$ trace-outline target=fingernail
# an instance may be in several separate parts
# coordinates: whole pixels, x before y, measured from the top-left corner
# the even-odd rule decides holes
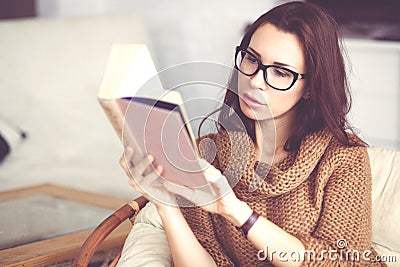
[[[159,165],[156,167],[156,169],[158,174],[160,175],[162,173],[163,167]]]
[[[150,160],[151,163],[154,159],[154,157],[152,155],[148,155],[148,159]]]

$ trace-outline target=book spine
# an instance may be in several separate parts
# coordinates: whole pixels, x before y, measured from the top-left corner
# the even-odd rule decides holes
[[[129,145],[133,149],[134,153],[131,160],[134,165],[138,164],[143,158],[145,154],[132,133],[129,129],[129,127],[124,126],[124,121],[125,113],[128,108],[129,102],[121,101],[117,99],[98,99],[105,113],[113,127],[119,138],[124,147]],[[150,172],[152,170],[148,168],[145,172],[145,174]]]
[[[123,112],[115,100],[99,100],[101,106],[102,106],[103,110],[111,123],[120,140],[121,141],[122,141],[123,123],[124,116]]]

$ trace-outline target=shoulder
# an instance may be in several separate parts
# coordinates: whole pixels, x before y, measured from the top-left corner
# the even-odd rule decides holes
[[[315,186],[316,204],[318,206],[322,204],[324,198],[328,196],[343,195],[345,190],[349,191],[353,190],[366,193],[370,192],[371,180],[371,172],[368,153],[366,145],[363,143],[355,144],[350,146],[344,144],[337,139],[333,135],[323,154],[317,166]],[[354,140],[358,139],[354,136],[349,134],[349,138],[355,138]]]
[[[337,187],[339,184],[342,189],[343,185],[347,188],[354,187],[359,188],[367,186],[371,183],[371,171],[369,158],[366,145],[362,142],[356,143],[359,139],[353,135],[349,135],[349,139],[354,139],[353,145],[346,145],[335,138],[332,138],[330,143],[325,152],[319,170],[322,177],[324,173],[329,174],[326,180],[323,184],[330,185],[330,187]]]
[[[303,142],[299,152],[308,155],[307,160],[315,159],[314,163],[318,174],[318,179],[321,179],[320,184],[326,184],[332,175],[343,176],[351,176],[366,175],[370,172],[369,159],[366,145],[356,136],[352,134],[348,134],[348,138],[351,144],[351,145],[345,144],[336,138],[330,130],[325,128],[306,137]]]
[[[303,140],[300,147],[298,152],[302,152],[305,151],[310,153],[308,154],[314,154],[319,152],[321,156],[320,160],[325,161],[329,160],[330,165],[338,163],[342,165],[346,162],[356,161],[360,159],[364,159],[368,157],[367,150],[367,145],[356,135],[352,133],[346,132],[347,136],[348,144],[345,143],[336,138],[332,131],[327,128],[324,128],[318,131],[307,135]]]
[[[364,165],[369,163],[369,159],[367,151],[367,145],[359,138],[354,134],[348,132],[348,137],[350,145],[344,144],[334,137],[332,137],[331,141],[328,147],[326,152],[326,156],[330,158],[331,163],[337,166],[347,166],[349,165],[360,164]]]

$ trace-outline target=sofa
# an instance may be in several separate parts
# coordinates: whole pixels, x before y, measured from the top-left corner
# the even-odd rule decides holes
[[[399,266],[400,260],[400,204],[400,151],[395,151],[380,147],[370,147],[368,150],[370,161],[372,176],[372,220],[373,234],[372,238],[374,248],[382,255],[394,255],[398,261],[387,264],[390,266]]]
[[[152,48],[147,30],[140,18],[133,14],[73,18],[6,20],[0,22],[0,134],[9,136],[12,144],[10,152],[0,164],[0,191],[44,183],[52,183],[89,191],[129,198],[137,196],[128,185],[126,176],[118,164],[122,151],[119,141],[96,99],[96,95],[100,84],[112,43],[119,42],[146,43],[152,54],[156,52]],[[400,153],[378,147],[372,147],[368,149],[373,177],[373,240],[375,248],[383,255],[395,255],[400,263],[400,207]],[[146,224],[150,217],[161,228],[154,210],[150,207],[144,209],[138,221]],[[162,251],[162,243],[156,246]]]

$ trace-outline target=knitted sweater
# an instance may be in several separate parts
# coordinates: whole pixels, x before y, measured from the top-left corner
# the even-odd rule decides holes
[[[363,253],[372,260],[377,255],[371,246],[371,174],[368,155],[364,146],[347,147],[338,142],[326,128],[305,137],[296,153],[289,153],[288,157],[269,168],[267,164],[255,161],[254,145],[246,133],[223,131],[200,138],[202,141],[205,137],[213,139],[217,149],[216,155],[212,152],[212,142],[202,142],[200,148],[202,156],[208,160],[231,181],[241,177],[233,189],[237,197],[248,204],[255,211],[299,239],[310,253],[305,255],[304,266],[387,266],[383,263],[363,262]],[[195,235],[204,248],[211,254],[218,266],[274,266],[267,260],[262,261],[262,254],[245,238],[240,234],[232,224],[220,215],[209,213],[198,207],[182,208],[184,216]],[[255,191],[250,192],[249,187],[254,180],[259,181]],[[351,261],[353,255],[356,260],[356,249],[359,253],[360,260]],[[283,258],[290,259],[291,250]],[[331,250],[337,250],[337,253],[327,254]],[[346,256],[350,260],[345,262]]]

